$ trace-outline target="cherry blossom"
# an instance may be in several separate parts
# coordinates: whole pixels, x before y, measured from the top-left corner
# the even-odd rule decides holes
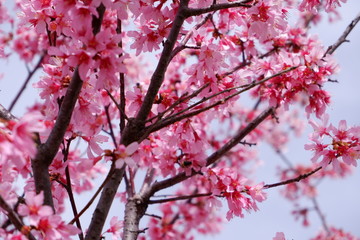
[[[43,194],[41,193],[37,195],[33,192],[29,192],[25,197],[25,199],[26,205],[20,205],[19,208],[19,214],[23,216],[29,216],[29,218],[30,224],[35,225],[40,224],[41,219],[45,217],[51,216],[53,214],[53,210],[48,206],[42,206],[44,198]]]
[[[115,164],[116,168],[120,168],[125,164],[132,168],[136,167],[136,163],[132,157],[130,156],[135,153],[139,146],[140,145],[136,142],[134,142],[127,146],[121,145],[118,146],[114,153],[115,157]]]
[[[310,239],[313,240],[321,240],[325,239],[334,240],[339,239],[354,240],[358,240],[359,238],[354,236],[351,234],[344,231],[344,230],[333,227],[332,226],[329,230],[329,232],[323,231],[322,231],[315,237]]]
[[[283,232],[277,232],[274,238],[272,239],[275,240],[285,240],[285,236]]]
[[[112,235],[112,239],[115,240],[121,238],[121,233],[120,229],[124,228],[123,227],[123,221],[117,219],[119,218],[115,216],[110,220],[110,228],[105,232],[113,234]]]
[[[326,116],[322,124],[311,122],[311,124],[315,131],[310,138],[314,143],[304,145],[306,149],[314,151],[314,156],[311,161],[315,162],[321,157],[320,165],[325,168],[330,162],[336,172],[341,173],[340,160],[346,164],[350,165],[357,166],[357,161],[359,158],[359,126],[351,127],[347,127],[346,120],[341,120],[337,128],[332,125],[333,124],[328,125]]]

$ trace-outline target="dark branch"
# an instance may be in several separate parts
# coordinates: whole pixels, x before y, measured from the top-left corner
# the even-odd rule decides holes
[[[315,197],[311,198],[311,199],[313,203],[314,207],[314,208],[317,213],[319,216],[323,227],[329,236],[330,232],[331,233],[330,231],[324,215],[321,210],[317,201]],[[327,237],[329,237],[328,235]]]
[[[0,118],[6,120],[16,120],[16,117],[11,114],[10,111],[7,110],[4,106],[0,104]]]
[[[158,130],[170,125],[174,123],[197,115],[208,110],[225,103],[232,98],[257,86],[264,83],[269,80],[273,78],[296,69],[298,67],[291,67],[282,71],[259,81],[244,85],[232,88],[226,89],[211,96],[204,98],[198,102],[195,103],[187,108],[168,117],[160,121],[149,127],[151,129],[150,133]],[[205,102],[206,101],[224,93],[240,88],[244,88],[210,105],[200,109],[191,112],[185,113],[189,110]]]
[[[262,122],[269,116],[273,113],[274,109],[273,108],[269,108],[264,111],[252,121],[244,128],[239,130],[237,134],[234,137],[206,159],[206,167],[214,163],[218,160],[223,156],[236,145],[246,136],[258,126]],[[187,176],[185,173],[181,173],[173,177],[154,183],[152,187],[148,193],[147,193],[150,198],[154,193],[166,188],[173,186],[193,176],[198,173],[193,171],[192,175]]]
[[[168,202],[172,201],[185,200],[191,199],[199,197],[203,197],[210,196],[213,194],[211,193],[205,193],[201,194],[194,194],[185,196],[181,196],[170,198],[163,199],[157,200],[149,200],[148,203],[151,204],[155,204]]]
[[[24,234],[26,232],[24,228],[25,226],[24,224],[17,214],[6,202],[0,194],[0,207],[4,210],[6,215],[13,224],[18,231]],[[36,238],[30,233],[30,229],[26,235],[30,240],[36,240]]]
[[[186,45],[188,41],[189,41],[195,30],[197,30],[207,22],[212,16],[212,14],[209,14],[205,17],[190,30],[185,36],[181,42],[179,46],[176,47],[173,51],[171,55],[171,59],[178,53],[187,47],[186,46]]]
[[[164,44],[164,48],[161,55],[157,66],[151,78],[151,81],[147,92],[145,96],[144,101],[135,119],[139,122],[145,122],[145,121],[149,114],[155,98],[163,82],[165,73],[167,69],[169,63],[171,59],[173,49],[177,40],[180,30],[186,17],[185,14],[185,9],[187,4],[183,3],[188,1],[182,1],[179,8],[174,21],[169,35],[167,39]]]
[[[120,125],[119,123],[120,129],[120,133],[121,131],[121,134],[125,127],[125,119],[127,118],[125,112],[126,101],[125,96],[125,73],[122,73],[121,71],[119,80],[120,82],[120,102],[119,106],[120,114]],[[116,30],[118,34],[121,34],[122,32],[122,21],[118,19],[117,22],[117,28]],[[123,45],[122,38],[118,44],[119,48],[121,48],[123,51]],[[121,53],[119,57],[122,57],[123,53],[122,55]]]
[[[54,208],[51,189],[51,185],[49,177],[48,168],[52,162],[59,148],[71,119],[71,116],[82,87],[83,82],[79,76],[78,67],[75,70],[72,78],[61,105],[55,124],[46,142],[38,147],[37,152],[34,159],[32,159],[32,168],[34,176],[35,187],[37,193],[44,192],[44,204]],[[93,17],[93,31],[94,35],[99,32],[105,8],[102,4],[98,8],[99,18]]]
[[[70,173],[68,166],[68,164],[65,168],[66,182],[65,189],[67,190],[70,202],[74,217],[76,217],[78,214],[77,206],[76,205],[75,198],[73,193],[71,180]],[[70,138],[67,142],[66,146],[63,150],[63,158],[64,164],[68,159],[68,157],[71,143],[74,138]],[[79,230],[80,228],[80,232],[78,235],[80,240],[83,240],[84,238],[81,224],[79,219],[76,220],[76,225]]]
[[[310,176],[319,171],[319,170],[323,168],[321,166],[308,173],[299,175],[298,177],[290,179],[276,183],[272,184],[268,184],[264,185],[263,189],[267,189],[280,186],[285,185],[292,183],[298,182]]]
[[[109,172],[107,176],[101,185],[100,185],[98,189],[92,197],[79,213],[68,223],[71,224],[72,224],[79,219],[82,214],[86,212],[86,211],[92,204],[100,193],[103,188],[105,188],[107,183],[112,179],[112,175],[114,174],[115,170],[112,168]],[[106,193],[106,191],[103,191],[102,194]],[[89,231],[88,234],[89,236]],[[86,239],[88,239],[87,237]],[[102,227],[101,228],[102,230]]]
[[[36,71],[37,71],[41,64],[44,58],[45,54],[43,54],[40,58],[38,62],[34,68],[33,69],[33,70],[28,73],[28,75],[19,91],[16,96],[12,102],[9,107],[9,111],[11,112],[16,103],[22,94],[25,89],[26,89],[27,85]]]
[[[333,54],[340,45],[345,42],[349,42],[348,41],[346,38],[360,20],[360,12],[351,22],[347,27],[343,33],[337,41],[333,45],[329,46],[325,54],[323,55],[325,56],[328,54]]]
[[[189,16],[197,16],[202,14],[211,12],[219,10],[233,8],[238,7],[242,7],[249,8],[253,6],[246,3],[252,2],[252,0],[244,0],[239,2],[226,3],[218,4],[214,4],[209,7],[203,8],[196,8],[198,9],[191,8],[187,8],[186,11],[186,15]]]

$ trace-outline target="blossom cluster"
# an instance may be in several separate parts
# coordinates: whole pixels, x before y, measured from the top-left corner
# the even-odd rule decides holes
[[[36,137],[35,133],[41,133],[46,129],[40,113],[34,111],[25,115],[19,120],[15,119],[11,120],[1,119],[0,132],[0,142],[1,160],[0,158],[1,171],[0,176],[1,182],[13,182],[19,174],[26,178],[31,171],[29,167],[30,163],[30,158],[35,156],[36,152],[36,145],[35,143]]]
[[[336,240],[340,239],[349,240],[359,240],[359,238],[355,236],[354,236],[350,233],[344,231],[344,230],[333,227],[330,227],[328,231],[322,231],[318,233],[318,235],[313,238],[310,239],[313,240]],[[274,236],[273,240],[286,240],[285,234],[282,232],[277,232],[275,238]]]
[[[218,196],[226,198],[229,209],[227,213],[227,219],[229,220],[236,216],[240,217],[244,217],[243,210],[249,211],[251,210],[258,211],[257,202],[263,202],[266,198],[266,193],[262,191],[264,183],[258,184],[254,186],[250,186],[246,185],[247,179],[240,176],[230,169],[223,168],[221,169],[208,169],[205,173],[207,178],[209,178],[211,182],[211,191],[214,196]]]
[[[314,130],[310,137],[310,139],[313,143],[306,144],[304,149],[313,151],[314,155],[311,160],[315,163],[320,159],[319,165],[325,168],[330,164],[331,164],[335,172],[342,175],[344,168],[340,165],[343,163],[349,166],[357,166],[357,161],[360,157],[360,127],[358,126],[348,127],[345,120],[340,120],[338,127],[336,127],[328,123],[328,115],[326,115],[322,118],[322,122],[309,121]]]
[[[76,227],[70,224],[66,224],[59,215],[54,215],[51,207],[49,206],[43,205],[43,194],[41,193],[37,195],[33,192],[28,191],[25,197],[25,204],[21,204],[19,207],[18,213],[29,221],[29,225],[23,227],[24,233],[30,233],[37,237],[37,239],[68,239],[70,240],[72,235],[76,235],[80,231]]]

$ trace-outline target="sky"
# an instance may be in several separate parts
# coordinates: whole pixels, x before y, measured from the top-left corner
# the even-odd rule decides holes
[[[268,199],[259,205],[260,211],[245,215],[243,219],[235,218],[224,225],[221,234],[207,237],[197,236],[196,239],[204,240],[217,239],[225,239],[229,240],[236,239],[272,239],[276,232],[284,232],[287,239],[302,240],[315,236],[321,226],[318,216],[314,214],[310,214],[311,227],[303,228],[300,222],[295,222],[290,213],[293,209],[291,203],[283,199],[279,194],[280,188],[267,190]],[[359,108],[360,98],[360,61],[358,60],[360,52],[360,25],[349,36],[350,43],[345,43],[336,51],[335,56],[341,68],[340,72],[335,78],[340,82],[328,84],[325,88],[332,94],[332,102],[328,110],[331,121],[335,126],[341,119],[346,119],[349,125],[360,125],[360,112]],[[360,193],[360,168],[355,168],[352,176],[341,180],[326,180],[320,183],[318,201],[321,209],[324,211],[326,219],[333,225],[360,237],[360,209],[359,205]],[[7,108],[25,79],[21,76],[26,76],[26,69],[20,60],[15,57],[8,62],[0,61],[0,73],[5,72],[4,78],[0,80],[0,102]],[[326,47],[335,42],[350,22],[360,12],[360,0],[349,0],[340,10],[343,19],[331,25],[325,21],[317,27],[311,29],[312,34],[317,34]],[[257,180],[267,183],[273,183],[278,181],[276,174],[276,166],[283,166],[281,161],[271,148],[267,146],[262,146],[260,157],[263,163],[256,175]],[[285,155],[293,162],[310,162],[311,153],[305,151],[303,147],[308,141],[306,136],[291,142]],[[29,106],[29,102],[33,101],[33,96],[38,93],[30,84],[14,109],[13,114],[20,117],[24,110],[24,106]],[[90,219],[90,215],[85,215],[82,220],[87,223]],[[90,194],[79,200],[85,203]],[[116,205],[112,210],[123,211]],[[36,80],[38,73],[32,83]],[[310,205],[309,201],[304,203]]]

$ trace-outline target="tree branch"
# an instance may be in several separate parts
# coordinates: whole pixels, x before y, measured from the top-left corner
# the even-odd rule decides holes
[[[329,46],[325,54],[324,53],[324,57],[328,54],[333,54],[340,45],[345,42],[349,42],[348,41],[346,38],[360,20],[360,12],[351,22],[347,27],[343,33],[337,41],[333,45]]]
[[[163,81],[166,70],[170,60],[171,53],[175,44],[182,25],[185,19],[183,12],[184,7],[188,5],[188,0],[182,0],[167,40],[165,42],[163,50],[157,66],[152,76],[150,85],[147,92],[143,103],[135,119],[129,119],[129,120],[122,134],[121,141],[122,144],[127,145],[140,139],[146,119],[151,110],[154,100]],[[87,240],[93,239],[98,240],[100,237],[102,229],[118,187],[124,175],[126,165],[121,169],[115,169],[114,174],[106,185],[103,190],[97,206],[94,212],[89,228],[89,230],[85,238]],[[134,236],[132,220],[128,221],[126,219],[133,219],[133,214],[138,214],[133,212],[133,208],[134,203],[129,200],[127,205],[125,216],[125,228],[124,238]],[[134,219],[140,220],[140,215]],[[130,213],[132,216],[128,216]],[[138,232],[136,234],[137,237]]]
[[[168,202],[172,201],[185,200],[191,199],[199,197],[203,197],[210,196],[213,194],[211,193],[204,193],[202,194],[195,194],[183,196],[181,196],[170,198],[155,200],[149,200],[148,203],[151,204],[155,204]]]
[[[19,217],[17,213],[8,205],[1,195],[0,196],[0,206],[4,211],[5,209],[5,213],[9,219],[13,224],[18,231],[25,235],[28,239],[32,240],[36,240],[36,238],[31,234],[30,230],[28,231],[25,230],[25,226],[26,227],[22,221]]]
[[[120,128],[120,132],[122,133],[125,127],[125,121],[126,117],[125,110],[126,103],[125,94],[125,73],[122,72],[121,71],[119,80],[120,84],[120,102],[119,106],[120,114],[120,122],[119,126]],[[117,25],[116,32],[119,34],[123,33],[122,32],[122,21],[118,19],[117,21]],[[122,38],[118,44],[118,45],[123,51],[123,45]],[[121,53],[119,57],[123,57],[123,53]]]
[[[323,168],[321,166],[317,168],[308,173],[302,174],[301,173],[298,177],[290,179],[276,183],[272,184],[268,184],[264,185],[263,189],[267,189],[280,186],[285,185],[296,182],[298,182],[310,176],[319,171],[319,170]]]
[[[180,30],[186,18],[185,14],[185,10],[188,4],[188,0],[184,1],[181,1],[179,8],[174,21],[173,22],[171,30],[168,37],[164,44],[164,48],[161,55],[157,66],[151,78],[151,81],[143,102],[137,115],[136,118],[137,121],[142,123],[144,123],[149,114],[155,98],[163,82],[165,73],[167,69],[169,63],[171,59],[173,49],[177,40]]]
[[[77,206],[76,206],[74,194],[73,193],[71,180],[70,173],[68,165],[66,165],[65,170],[66,182],[65,189],[67,190],[70,202],[74,217],[76,217],[78,214]],[[66,147],[64,147],[63,152],[64,159],[63,157],[64,164],[68,159],[68,157],[71,143],[74,138],[70,138],[67,142]],[[76,221],[76,225],[80,232],[78,235],[80,240],[82,240],[84,239],[82,227],[80,222],[78,218]]]
[[[98,189],[89,201],[79,213],[79,214],[74,217],[68,224],[72,224],[83,215],[95,200],[100,193],[101,192],[101,196],[104,197],[109,197],[113,194],[115,195],[116,192],[108,191],[107,188],[108,183],[119,173],[116,173],[116,169],[112,169],[114,168],[112,167],[109,172],[105,179],[102,183]],[[93,223],[94,216],[98,217],[96,219],[102,218],[102,214],[105,214],[99,206],[99,202],[98,205],[94,212],[92,221],[90,224],[96,224],[96,221]],[[88,235],[93,232],[97,228],[90,228],[90,226],[87,235],[85,239],[91,239],[93,238],[88,238]],[[106,204],[112,204],[112,201],[110,201]],[[100,231],[102,230],[103,224],[99,227],[101,227]],[[104,189],[102,192],[100,190]]]
[[[193,34],[195,30],[197,30],[207,22],[212,16],[212,14],[209,14],[205,17],[190,30],[185,36],[181,42],[179,46],[176,47],[173,51],[171,55],[171,59],[176,56],[176,54],[180,52],[181,51],[186,48],[186,44],[189,40]]]
[[[75,70],[72,78],[61,105],[55,124],[48,138],[44,144],[39,145],[34,159],[32,159],[32,168],[34,176],[35,187],[37,193],[44,192],[44,204],[50,206],[54,209],[53,199],[52,198],[51,185],[49,177],[48,168],[52,162],[59,148],[71,119],[71,116],[82,87],[83,82],[79,76],[78,67]],[[98,8],[99,18],[93,17],[93,31],[94,35],[99,32],[105,8],[102,4]]]
[[[274,108],[271,107],[265,110],[252,121],[244,128],[239,129],[238,133],[230,140],[226,143],[219,149],[208,157],[207,156],[206,163],[206,167],[214,163],[223,156],[232,148],[236,145],[262,122],[269,116],[274,113]],[[180,173],[173,177],[154,183],[151,188],[146,194],[147,197],[151,197],[154,193],[166,188],[173,186],[191,177],[198,173],[193,171],[191,175],[188,176],[184,173]]]
[[[330,231],[324,215],[321,210],[317,201],[315,197],[314,197],[312,198],[311,199],[313,203],[314,207],[314,208],[317,213],[318,214],[321,221],[322,225],[324,229],[327,233],[328,236],[326,237],[331,237],[329,236],[331,232]]]
[[[226,89],[208,97],[201,99],[200,101],[193,104],[187,108],[168,117],[160,121],[149,127],[149,133],[156,131],[172,124],[181,120],[195,116],[201,113],[213,108],[226,102],[230,99],[257,86],[273,78],[296,69],[298,67],[291,67],[282,71],[259,81],[244,85],[227,89]],[[208,100],[213,98],[223,93],[229,92],[239,88],[244,88],[210,105],[200,109],[191,112],[185,113],[187,111],[203,103]]]
[[[227,3],[218,4],[214,4],[209,7],[203,8],[187,8],[186,11],[187,16],[197,16],[202,14],[211,12],[219,10],[232,8],[239,7],[244,7],[249,8],[253,6],[253,5],[246,4],[253,1],[254,0],[242,0],[244,1]]]
[[[83,82],[80,78],[78,71],[78,68],[76,68],[72,79],[66,93],[63,101],[60,108],[59,113],[54,126],[46,142],[39,146],[35,157],[32,161],[32,167],[33,171],[36,190],[37,193],[44,191],[44,204],[54,207],[53,202],[51,190],[51,185],[49,177],[48,168],[52,162],[59,148],[71,119],[71,116],[80,92]]]
[[[27,85],[36,71],[37,71],[41,64],[45,56],[45,54],[44,52],[38,61],[36,65],[33,69],[33,70],[28,73],[28,75],[19,91],[16,96],[11,103],[9,107],[9,112],[11,112],[16,103],[22,94],[25,89],[26,89]]]
[[[16,117],[12,115],[10,111],[7,110],[4,106],[0,104],[0,118],[8,121],[9,120],[16,120]]]

